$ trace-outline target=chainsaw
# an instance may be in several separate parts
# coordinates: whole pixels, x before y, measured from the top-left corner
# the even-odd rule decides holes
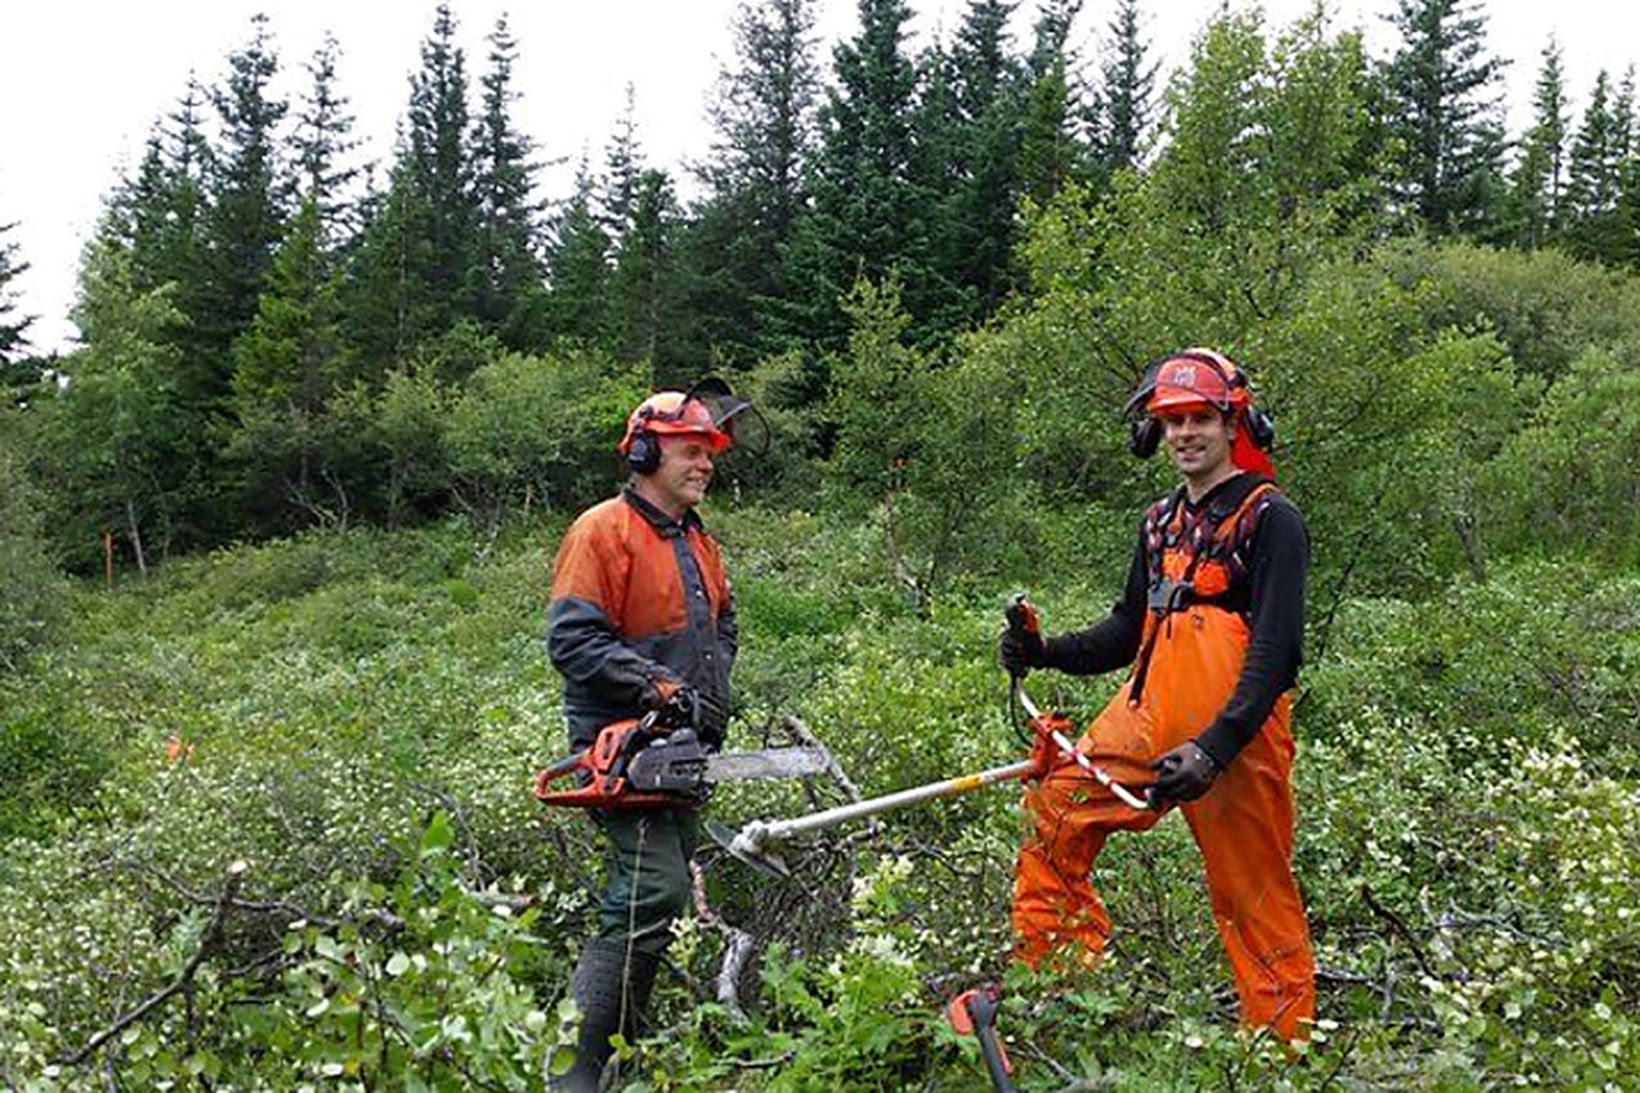
[[[797,777],[824,773],[834,764],[830,753],[822,746],[795,746],[720,753],[704,744],[692,727],[669,728],[653,711],[641,719],[620,720],[604,727],[591,746],[565,756],[537,773],[533,795],[545,805],[606,809],[684,807],[703,804],[712,786],[720,782]],[[573,788],[554,788],[555,784],[572,779]]]

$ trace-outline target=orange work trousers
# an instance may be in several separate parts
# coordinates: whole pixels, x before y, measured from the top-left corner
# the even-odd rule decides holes
[[[1287,695],[1282,695],[1267,721],[1202,797],[1181,807],[1205,863],[1212,911],[1234,975],[1243,1025],[1269,1028],[1286,1040],[1304,1037],[1315,1008],[1313,955],[1303,905],[1291,867],[1294,815],[1290,776],[1294,752]],[[1131,809],[1075,764],[1064,761],[1024,795],[1034,829],[1019,852],[1012,917],[1018,957],[1035,968],[1054,948],[1067,945],[1089,960],[1099,957],[1112,926],[1091,878],[1092,868],[1111,831],[1147,831],[1162,814]],[[1092,723],[1076,747],[1119,781],[1136,787],[1154,781],[1149,762],[1204,730],[1232,693],[1246,645],[1247,629],[1238,616],[1210,606],[1196,606],[1168,617],[1155,645],[1140,705],[1129,703],[1131,679]]]

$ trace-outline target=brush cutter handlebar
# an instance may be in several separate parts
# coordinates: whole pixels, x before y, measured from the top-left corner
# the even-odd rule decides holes
[[[1021,676],[1015,675],[1011,681],[1013,695],[1030,719],[1032,729],[1039,736],[1048,735],[1057,751],[1069,756],[1090,775],[1126,805],[1137,810],[1150,810],[1155,807],[1153,795],[1148,787],[1138,793],[1116,781],[1111,775],[1080,752],[1059,725],[1044,719],[1041,711],[1024,691]],[[1004,613],[1009,629],[1040,636],[1040,615],[1022,591],[1011,595]]]
[[[1079,751],[1060,726],[1069,723],[1063,718],[1050,713],[1044,716],[1016,679],[1013,684],[1016,698],[1030,719],[1033,731],[1050,739],[1053,745],[1052,752],[1068,756],[1123,803],[1136,810],[1150,810],[1155,807],[1149,786],[1138,792],[1125,786]]]

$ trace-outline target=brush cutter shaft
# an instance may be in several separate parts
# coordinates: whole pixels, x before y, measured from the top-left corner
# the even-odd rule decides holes
[[[820,812],[785,820],[766,822],[760,826],[760,839],[772,842],[779,842],[794,836],[899,808],[949,796],[955,796],[1007,781],[1020,780],[1035,772],[1037,763],[1033,760],[1022,760],[1013,763],[970,774],[911,788],[884,796],[852,803]]]

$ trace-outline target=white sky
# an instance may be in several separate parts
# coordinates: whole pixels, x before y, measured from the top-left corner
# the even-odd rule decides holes
[[[252,13],[267,10],[282,69],[275,90],[295,100],[308,83],[303,64],[330,30],[340,43],[339,85],[356,115],[361,156],[386,166],[436,0],[389,4],[331,0],[18,0],[8,3],[0,49],[0,222],[19,224],[4,237],[32,267],[14,282],[24,313],[39,316],[28,334],[36,350],[69,349],[75,332],[69,320],[79,253],[100,212],[102,199],[139,158],[153,121],[173,108],[192,71],[207,86],[221,79],[227,54],[247,41]],[[633,84],[639,138],[650,163],[674,168],[707,155],[711,133],[704,111],[717,74],[733,53],[728,21],[740,0],[451,0],[474,87],[485,66],[485,37],[505,11],[518,46],[516,123],[536,141],[538,159],[577,159],[585,149],[596,167]],[[1616,75],[1640,57],[1640,9],[1610,0],[1488,0],[1491,51],[1510,60],[1507,100],[1512,125],[1524,124],[1542,49],[1552,33],[1562,44],[1574,109],[1580,110],[1599,68]],[[1148,0],[1146,33],[1165,72],[1185,57],[1191,40],[1222,0]],[[1375,55],[1388,51],[1393,37],[1383,19],[1395,0],[1328,0],[1340,25],[1362,25]],[[822,69],[829,67],[829,44],[854,33],[854,0],[817,0]],[[959,23],[966,0],[912,0],[915,34],[948,33]],[[1098,53],[1115,0],[1086,0],[1072,40],[1085,57]],[[1278,26],[1313,7],[1313,0],[1270,0],[1263,6]],[[565,196],[571,165],[542,173],[543,197]],[[1027,43],[1035,5],[1021,0],[1015,41]]]

